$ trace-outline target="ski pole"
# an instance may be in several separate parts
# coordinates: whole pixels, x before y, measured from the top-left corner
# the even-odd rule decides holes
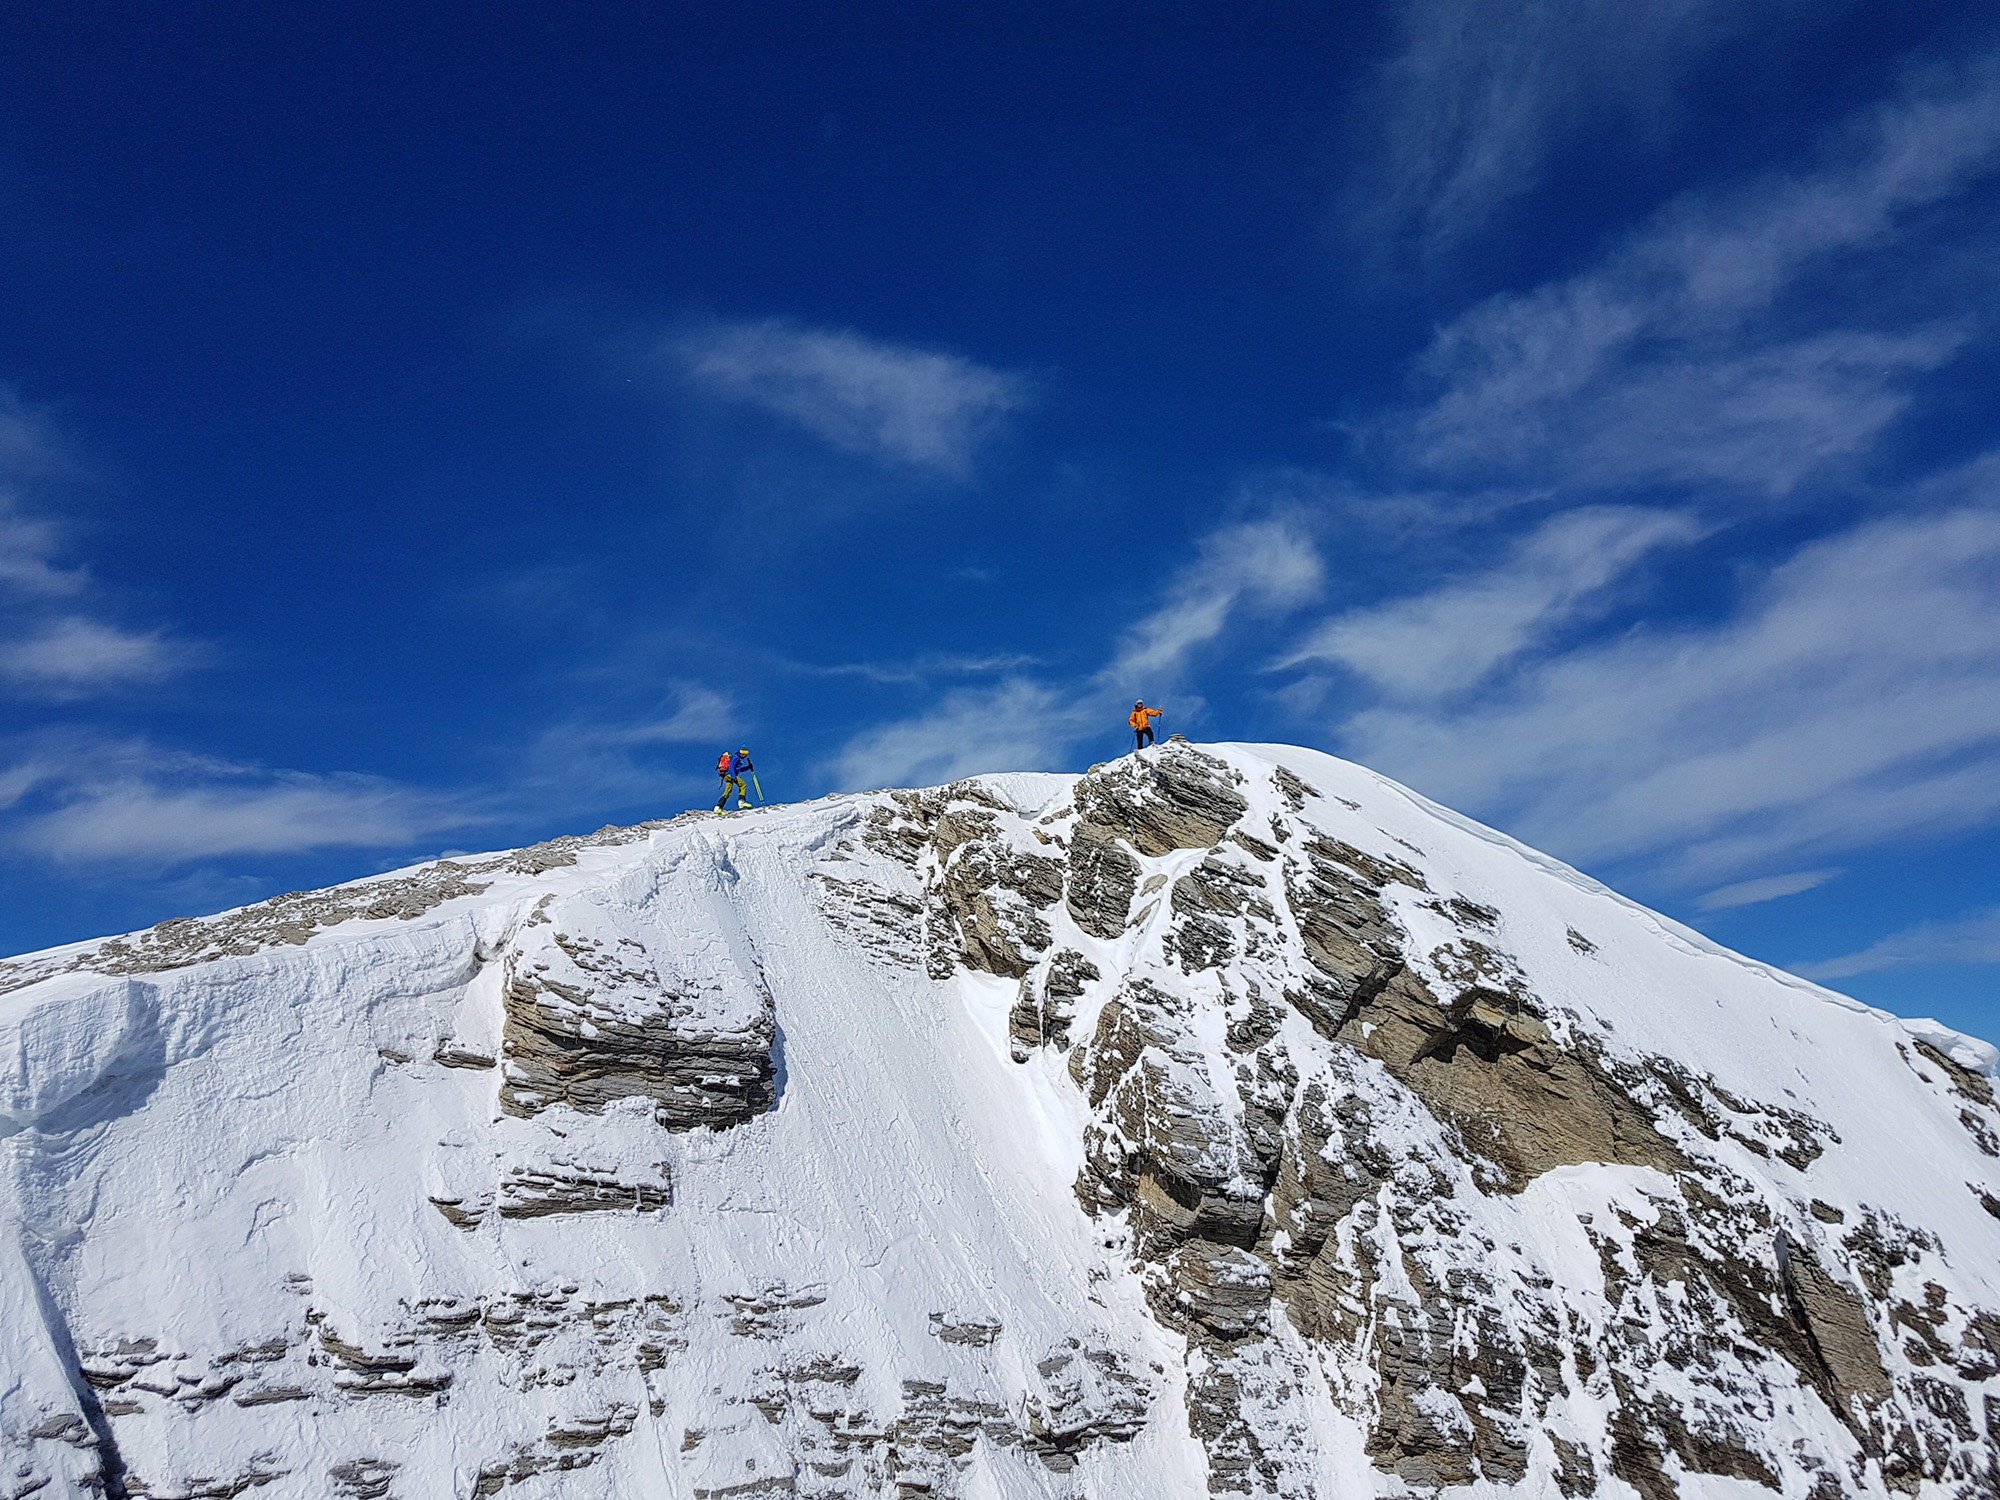
[[[765,799],[761,789],[761,785],[753,768],[750,773],[753,785],[756,790],[759,801],[761,804]]]

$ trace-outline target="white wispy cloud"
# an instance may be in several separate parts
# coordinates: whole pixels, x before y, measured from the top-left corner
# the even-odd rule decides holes
[[[402,788],[364,776],[308,776],[292,773],[256,786],[165,787],[135,781],[91,788],[69,805],[29,822],[20,832],[21,847],[65,860],[180,861],[215,856],[285,852],[331,847],[395,847],[460,822]]]
[[[957,479],[969,477],[978,449],[1011,417],[1032,405],[1033,389],[1025,378],[959,356],[870,339],[855,332],[801,328],[780,320],[715,324],[676,339],[670,348],[688,377],[703,389],[785,419],[844,451]]]
[[[24,400],[15,387],[0,382],[0,481],[17,484],[53,479],[75,479],[82,470],[47,412]]]
[[[1159,602],[1124,634],[1106,665],[1082,680],[1054,685],[1016,673],[993,685],[955,689],[917,715],[869,729],[846,742],[824,769],[843,788],[934,784],[988,771],[1046,768],[1059,764],[1075,746],[1089,739],[1119,739],[1131,695],[1142,694],[1155,703],[1184,684],[1193,659],[1246,613],[1289,611],[1318,596],[1324,567],[1311,534],[1295,517],[1279,516],[1224,524],[1197,543],[1194,558],[1165,582]],[[1199,705],[1185,701],[1178,706],[1183,715]]]
[[[559,726],[545,733],[564,737],[571,743],[583,742],[620,748],[704,741],[732,735],[739,714],[732,698],[698,683],[681,683],[674,687],[670,706],[663,704],[658,713],[627,722]]]
[[[1815,889],[1840,875],[1840,868],[1794,872],[1737,882],[1709,891],[1697,898],[1695,905],[1701,911],[1715,911],[1757,904]]]
[[[2000,461],[1976,465],[1943,488],[1978,496],[1977,503],[1939,513],[1879,520],[1806,547],[1774,570],[1731,616],[1704,628],[1636,631],[1520,663],[1471,704],[1387,703],[1361,711],[1343,728],[1351,752],[1450,804],[1476,808],[1534,842],[1576,860],[1639,857],[1665,862],[1687,879],[1712,878],[1814,852],[1859,848],[1881,839],[1978,826],[2000,817]]]
[[[1036,665],[1036,657],[1021,652],[993,652],[989,653],[927,653],[901,661],[864,661],[839,663],[829,666],[799,666],[797,670],[820,676],[856,678],[883,685],[914,685],[930,683],[941,678],[960,678],[1013,674]]]
[[[1960,920],[1920,924],[1890,935],[1862,950],[1833,959],[1789,965],[1793,972],[1821,983],[1888,969],[1930,963],[2000,964],[2000,907],[1994,907]]]
[[[1724,194],[1698,195],[1672,205],[1586,272],[1529,292],[1496,296],[1443,326],[1420,365],[1434,395],[1424,404],[1390,417],[1372,436],[1382,449],[1421,473],[1461,480],[1602,487],[1668,483],[1783,495],[1829,463],[1866,452],[1908,403],[1912,379],[1949,359],[1972,334],[1966,322],[1885,310],[1879,327],[1845,299],[1774,315],[1805,278],[1860,250],[1879,256],[1905,236],[1913,212],[1959,195],[2000,166],[2000,63],[1987,56],[1955,71],[1914,74],[1895,98],[1855,120],[1819,171],[1761,179]]]
[[[1323,585],[1324,567],[1313,538],[1296,519],[1279,517],[1225,525],[1199,542],[1195,559],[1170,580],[1161,602],[1127,632],[1110,664],[1098,675],[1102,684],[1136,692],[1162,691],[1177,682],[1194,651],[1216,640],[1232,617],[1246,610],[1288,610],[1315,599]]]
[[[66,863],[118,863],[164,866],[230,855],[286,853],[318,848],[400,847],[437,832],[484,820],[458,799],[414,790],[382,778],[351,774],[318,775],[248,766],[160,749],[142,742],[64,735],[22,747],[0,776],[0,808],[13,810],[4,841],[17,851]]]
[[[1400,49],[1382,71],[1369,113],[1380,137],[1379,170],[1365,185],[1372,203],[1361,213],[1375,232],[1409,237],[1427,254],[1447,250],[1481,227],[1501,204],[1539,185],[1547,152],[1561,134],[1595,118],[1615,118],[1626,133],[1658,126],[1680,75],[1688,66],[1779,6],[1740,0],[1415,0],[1399,8]]]
[[[295,853],[315,849],[403,849],[445,833],[498,825],[543,824],[549,817],[660,798],[663,811],[679,811],[679,797],[706,784],[683,752],[668,754],[665,769],[646,752],[742,742],[738,711],[729,697],[692,682],[676,684],[654,713],[616,721],[574,719],[550,725],[529,743],[499,782],[440,790],[357,772],[311,772],[243,763],[86,728],[27,735],[0,745],[0,848],[58,863],[169,868],[237,856]]]
[[[1011,678],[994,686],[948,691],[936,705],[917,715],[866,730],[847,741],[824,768],[837,786],[849,789],[935,785],[986,772],[1032,769],[1054,765],[1073,743],[1106,720],[1116,723],[1115,709],[1108,701],[1095,705],[1079,694],[1022,678]]]
[[[164,630],[132,631],[86,612],[106,602],[84,567],[63,562],[60,526],[22,501],[21,487],[53,478],[71,478],[77,472],[46,415],[24,403],[13,390],[0,386],[0,686],[17,694],[73,698],[167,677],[191,664],[197,654],[190,646],[172,640]]]
[[[1965,268],[1991,255],[1989,219],[1955,212],[2000,171],[2000,54],[1906,74],[1885,101],[1857,113],[1809,166],[1690,195],[1668,206],[1581,271],[1538,288],[1491,298],[1443,324],[1421,359],[1411,401],[1354,431],[1388,498],[1375,505],[1379,542],[1434,551],[1437,528],[1456,528],[1448,549],[1464,555],[1471,524],[1501,531],[1538,512],[1561,511],[1508,544],[1496,565],[1319,622],[1285,657],[1304,673],[1285,693],[1301,716],[1319,711],[1336,682],[1368,698],[1337,729],[1341,749],[1573,860],[1622,862],[1700,891],[1706,911],[1780,898],[1831,878],[1832,855],[2000,820],[2000,454],[1929,480],[1881,478],[1888,435],[1937,371],[1983,334],[1964,309]],[[1795,518],[1826,499],[1842,521],[1780,562],[1738,552],[1739,601],[1705,623],[1582,629],[1640,592],[1653,568],[1685,567],[1687,545],[1782,503]],[[1484,168],[1447,140],[1432,160],[1433,182],[1457,182],[1438,211],[1470,224],[1508,179],[1503,150]],[[1422,17],[1466,19],[1468,46],[1521,8],[1504,5],[1478,16],[1440,4]],[[1537,104],[1507,150],[1529,150],[1552,115]],[[1577,8],[1536,7],[1537,26]],[[1463,64],[1505,75],[1514,60]],[[1418,551],[1418,577],[1437,571]]]
[[[1429,593],[1337,615],[1312,632],[1277,665],[1294,666],[1316,661],[1341,664],[1396,698],[1442,698],[1463,691],[1576,617],[1641,558],[1661,546],[1692,541],[1705,529],[1685,514],[1624,507],[1587,507],[1555,516],[1515,543],[1505,567],[1443,586]]]
[[[13,640],[0,639],[0,678],[62,694],[71,694],[167,677],[181,668],[188,653],[166,641],[162,632],[130,633],[102,622],[78,616],[66,616],[35,625],[30,633]]]
[[[60,567],[57,562],[57,529],[48,520],[23,514],[13,499],[0,491],[0,598],[58,598],[78,593],[85,585],[86,577],[81,569]]]
[[[560,805],[640,801],[650,797],[682,795],[701,781],[686,768],[702,758],[676,757],[677,770],[663,771],[647,755],[648,750],[702,744],[718,747],[742,741],[742,717],[733,698],[696,682],[674,684],[669,699],[650,714],[623,720],[572,718],[548,726],[534,739],[518,778],[523,789],[542,789]]]

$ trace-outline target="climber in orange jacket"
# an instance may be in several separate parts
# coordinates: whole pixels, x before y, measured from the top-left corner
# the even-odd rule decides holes
[[[1135,732],[1135,751],[1154,742],[1155,736],[1151,721],[1164,711],[1159,708],[1148,709],[1141,700],[1137,700],[1128,718],[1128,722]]]

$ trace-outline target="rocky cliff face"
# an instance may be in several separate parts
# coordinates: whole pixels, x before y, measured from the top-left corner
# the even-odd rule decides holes
[[[651,1100],[657,1122],[670,1129],[727,1128],[773,1106],[775,1017],[772,999],[754,970],[748,972],[711,932],[655,955],[646,942],[647,923],[624,921],[588,899],[543,899],[495,961],[501,966],[503,1079],[498,1097],[503,1110],[528,1117],[558,1102],[594,1114],[622,1100]]]
[[[1002,777],[776,809],[721,824],[699,816],[422,870],[0,965],[0,1114],[10,1230],[0,1256],[0,1495],[865,1495],[1597,1493],[2000,1496],[2000,1136],[1989,1049],[1764,971],[1367,772],[1308,752],[1173,744],[1069,778]]]

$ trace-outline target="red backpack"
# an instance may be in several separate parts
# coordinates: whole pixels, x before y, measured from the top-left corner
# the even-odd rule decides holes
[[[718,771],[720,775],[726,776],[730,773],[732,762],[732,753],[724,752],[718,759]]]

